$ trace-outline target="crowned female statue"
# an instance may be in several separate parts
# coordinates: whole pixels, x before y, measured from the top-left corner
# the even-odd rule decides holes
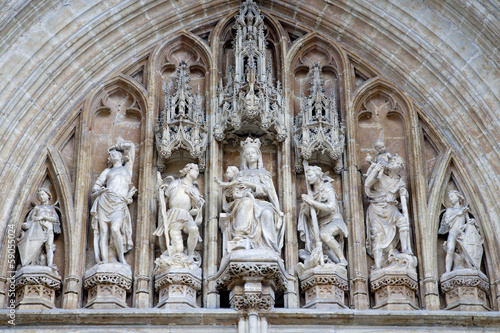
[[[269,249],[280,253],[283,243],[284,230],[282,221],[283,216],[271,175],[263,166],[262,155],[260,148],[261,144],[260,140],[248,138],[240,144],[242,148],[241,161],[241,169],[229,183],[222,183],[216,180],[222,187],[226,187],[225,195],[230,192],[230,198],[225,198],[229,202],[222,207],[229,215],[229,228],[230,250],[243,249]]]

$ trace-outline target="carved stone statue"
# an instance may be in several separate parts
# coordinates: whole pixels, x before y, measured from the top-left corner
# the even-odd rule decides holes
[[[483,240],[480,234],[474,219],[470,218],[468,213],[469,208],[465,203],[465,198],[460,192],[453,190],[449,190],[448,196],[451,207],[447,208],[442,218],[440,228],[438,234],[444,234],[448,233],[448,238],[444,245],[446,252],[446,273],[461,269],[471,269],[480,270],[480,268],[483,252]]]
[[[37,197],[41,204],[35,206],[28,216],[26,220],[22,225],[22,233],[18,241],[18,249],[20,254],[21,266],[35,265],[46,266],[57,269],[53,261],[55,248],[54,241],[54,233],[58,234],[61,233],[61,226],[58,214],[53,206],[47,203],[51,197],[49,190],[45,188],[40,188],[37,194]],[[45,254],[43,252],[44,248]]]
[[[400,251],[411,255],[412,251],[410,241],[410,233],[409,220],[407,208],[407,201],[408,195],[404,181],[398,173],[404,168],[404,162],[402,158],[396,154],[394,155],[385,155],[388,159],[388,163],[377,161],[381,158],[380,153],[368,171],[365,183],[365,191],[370,200],[366,218],[367,224],[367,248],[369,252],[373,257],[375,262],[374,269],[380,269],[387,265],[392,258],[400,252],[396,249],[399,241],[401,244]],[[397,208],[401,204],[403,213]]]
[[[280,253],[282,248],[284,231],[282,223],[282,215],[278,199],[270,173],[264,168],[260,148],[261,144],[259,139],[248,138],[240,144],[242,148],[241,171],[233,167],[231,172],[238,175],[231,175],[228,183],[221,183],[222,186],[227,188],[224,193],[225,202],[223,208],[229,215],[228,231],[232,250],[243,249],[269,249]]]
[[[200,266],[200,258],[195,251],[197,245],[201,240],[199,229],[202,222],[202,208],[204,204],[204,200],[199,191],[195,181],[199,175],[199,169],[197,165],[190,163],[185,166],[179,173],[184,177],[174,180],[172,176],[167,177],[167,181],[163,183],[161,180],[161,176],[158,172],[159,186],[159,200],[160,206],[158,227],[154,234],[160,238],[166,249],[157,263],[160,266],[191,265],[194,261],[196,266]],[[187,244],[184,246],[183,234],[187,235]]]
[[[327,261],[337,263],[343,266],[347,265],[343,250],[344,239],[348,236],[348,231],[339,209],[335,191],[331,183],[332,179],[324,174],[319,166],[306,166],[305,171],[308,188],[308,194],[302,194],[303,202],[300,209],[297,227],[299,231],[301,239],[305,242],[305,249],[299,251],[299,255],[305,262],[306,269],[311,260],[315,261],[313,265],[323,264],[325,261],[323,257],[319,258],[319,262],[310,256],[318,252],[322,257],[325,252]]]
[[[385,142],[381,139],[379,139],[375,141],[374,145],[375,151],[376,149],[378,153],[375,157],[375,161],[372,160],[374,159],[370,156],[372,155],[367,154],[365,161],[370,164],[370,166],[367,172],[367,175],[371,173],[372,169],[378,164],[380,164],[384,167],[388,167],[389,160],[392,156],[390,153],[386,152]],[[382,168],[378,173],[377,178],[381,177],[384,172]]]
[[[444,246],[446,253],[445,263],[446,271],[441,277],[440,282],[441,289],[444,293],[447,306],[446,309],[465,311],[486,311],[490,310],[487,296],[490,289],[489,279],[485,274],[481,272],[481,264],[483,253],[483,240],[475,220],[469,216],[470,212],[468,205],[466,205],[464,196],[459,192],[451,189],[448,193],[449,202],[451,206],[447,208],[442,218],[438,234],[449,234]]]
[[[27,220],[21,225],[22,231],[18,243],[18,247],[21,263],[15,273],[16,307],[19,309],[51,309],[55,308],[55,295],[61,286],[61,279],[54,261],[54,253],[55,249],[54,240],[54,233],[61,233],[61,226],[59,218],[55,208],[56,204],[50,206],[49,201],[51,197],[49,190],[45,188],[38,189],[37,197],[41,204],[35,206],[28,215]]]
[[[128,207],[133,201],[132,197],[136,193],[136,189],[132,184],[132,172],[135,156],[135,145],[131,142],[127,142],[118,137],[116,144],[108,148],[108,167],[99,176],[94,184],[92,196],[95,200],[91,209],[92,222],[92,227],[94,230],[94,252],[97,263],[108,263],[108,257],[115,257],[121,264],[128,265],[125,260],[124,254],[133,248],[131,219]]]

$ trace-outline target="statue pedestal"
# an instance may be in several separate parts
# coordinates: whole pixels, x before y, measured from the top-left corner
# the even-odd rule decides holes
[[[477,270],[469,269],[463,269],[443,274],[440,280],[441,288],[445,295],[447,305],[446,310],[463,311],[491,311],[488,307],[487,294],[489,291],[489,284],[488,279],[485,274]]]
[[[183,309],[192,308],[197,308],[197,293],[201,288],[201,269],[177,268],[173,267],[163,272],[155,275],[155,289],[159,294],[159,302],[157,306],[159,308]]]
[[[348,289],[347,271],[345,267],[330,263],[307,270],[299,276],[299,278],[302,291],[305,292],[305,303],[304,308],[323,309],[335,309],[346,308],[344,301],[345,293]]]
[[[287,274],[282,260],[275,251],[257,249],[249,250],[237,250],[230,252],[223,258],[219,272],[209,280],[215,281],[218,289],[226,289],[230,291],[230,304],[233,309],[253,312],[273,309],[275,301],[275,291],[280,290],[285,290],[289,281],[295,279]]]
[[[61,278],[55,268],[44,266],[25,266],[18,270],[15,275],[16,295],[16,309],[28,309],[33,310],[54,309],[55,307],[55,292],[61,288]]]
[[[132,279],[132,272],[130,266],[119,263],[108,263],[106,264],[97,264],[85,272],[84,288],[88,290],[88,299],[85,308],[100,309],[110,309],[127,308],[126,299],[127,291],[131,291]]]
[[[370,274],[370,287],[375,296],[375,304],[374,309],[393,310],[414,310],[418,309],[416,301],[416,292],[418,289],[418,280],[416,270],[416,257],[406,254],[399,254],[398,257],[394,258],[392,264],[387,267],[376,270],[372,270]]]

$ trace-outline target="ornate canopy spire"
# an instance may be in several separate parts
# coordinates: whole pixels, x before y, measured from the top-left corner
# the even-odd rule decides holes
[[[234,58],[235,56],[234,68],[229,70],[226,87],[221,82],[218,89],[219,97],[219,105],[217,117],[217,123],[214,134],[216,139],[220,141],[224,139],[226,132],[240,129],[244,123],[256,124],[260,129],[273,135],[277,141],[283,141],[286,137],[286,132],[284,124],[284,115],[282,90],[279,81],[274,88],[270,63],[268,63],[264,19],[254,1],[248,0],[241,5],[239,15],[235,16],[236,22],[233,28],[237,31],[233,42]]]
[[[165,97],[165,106],[161,113],[158,125],[156,131],[156,140],[158,153],[160,158],[165,159],[171,156],[172,152],[180,148],[187,150],[193,158],[198,158],[200,169],[203,170],[205,165],[205,153],[207,142],[207,132],[204,113],[201,106],[201,97],[198,89],[195,95],[191,91],[189,73],[190,75],[189,67],[186,62],[181,61],[176,70],[176,78],[173,91],[173,95],[169,95],[172,89],[171,85],[163,84],[163,90]]]
[[[336,94],[333,88],[329,97],[326,96],[324,87],[325,83],[322,76],[322,70],[320,64],[315,64],[311,67],[308,77],[310,86],[309,91],[309,97],[301,96],[301,110],[295,120],[294,137],[296,152],[296,156],[301,160],[307,160],[311,159],[313,152],[317,151],[327,155],[334,160],[341,160],[344,147],[344,129],[339,123],[339,117],[337,109]],[[340,173],[341,167],[337,162],[336,171]],[[296,165],[301,165],[300,160]]]

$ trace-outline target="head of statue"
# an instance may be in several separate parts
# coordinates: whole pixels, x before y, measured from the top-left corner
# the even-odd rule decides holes
[[[259,139],[254,139],[248,138],[244,141],[240,143],[243,150],[242,153],[242,159],[241,166],[242,170],[246,170],[252,168],[260,169],[263,168],[262,155],[260,148],[261,147],[261,143]]]
[[[37,193],[37,199],[41,202],[46,202],[50,199],[52,198],[50,191],[46,188],[40,188]]]
[[[228,180],[230,181],[234,179],[238,175],[239,171],[239,169],[235,166],[229,166],[226,171],[225,175]]]
[[[309,166],[306,171],[307,181],[310,184],[315,184],[317,181],[322,179],[324,175],[323,171],[322,170],[319,166]]]
[[[385,142],[381,139],[377,139],[374,144],[374,148],[376,149],[378,153],[384,153],[386,149],[385,144]]]
[[[392,171],[393,173],[397,173],[402,170],[405,168],[403,167],[405,167],[403,158],[397,154],[394,154],[389,160],[389,165],[385,168],[389,170],[387,171]]]
[[[111,167],[115,165],[116,164],[114,163],[119,161],[121,164],[122,166],[126,161],[126,160],[122,152],[113,148],[108,150],[108,157],[107,161],[108,163],[108,167]]]
[[[462,204],[464,204],[465,200],[465,197],[458,191],[454,190],[450,190],[448,193],[448,198],[450,202],[451,205]]]
[[[179,171],[182,177],[183,176],[184,177],[188,175],[193,179],[194,179],[198,178],[199,174],[199,169],[198,165],[193,163],[188,163],[183,169]]]

